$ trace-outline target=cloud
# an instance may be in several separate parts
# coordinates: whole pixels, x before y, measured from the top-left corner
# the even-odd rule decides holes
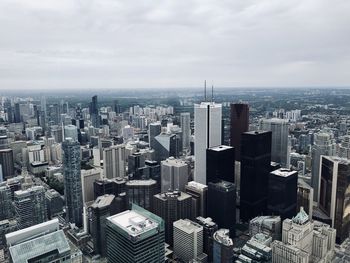
[[[243,1],[185,0],[138,0],[132,1],[110,0],[63,0],[59,1],[47,0],[1,0],[0,5],[0,89],[15,88],[63,88],[91,88],[194,87],[202,85],[204,78],[213,79],[217,86],[268,86],[349,85],[350,76],[347,72],[350,64],[350,17],[348,13],[350,9],[350,2],[346,0],[247,0]]]

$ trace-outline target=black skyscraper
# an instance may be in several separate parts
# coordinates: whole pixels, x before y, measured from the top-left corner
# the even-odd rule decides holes
[[[241,163],[241,177],[240,200],[240,216],[243,221],[246,222],[255,217],[266,213],[268,193],[268,180],[270,171],[271,155],[271,144],[272,132],[252,132],[247,132],[242,134]]]
[[[207,214],[218,224],[219,228],[225,228],[230,230],[230,236],[234,236],[235,232],[234,227],[236,220],[236,188],[233,183],[222,180],[214,183],[209,181],[208,185],[208,193]]]
[[[215,182],[219,180],[222,180],[234,183],[235,153],[235,149],[230,146],[221,145],[213,147],[207,149],[206,157],[207,159],[206,164],[207,166],[206,171],[207,177],[206,182]]]
[[[282,220],[296,216],[297,198],[297,191],[298,171],[290,171],[289,169],[285,169],[281,168],[270,173],[269,178],[268,204],[267,206],[269,214],[280,216]]]
[[[90,105],[90,112],[92,124],[95,127],[99,127],[100,125],[99,115],[98,108],[97,95],[96,95],[92,97],[92,101]]]
[[[230,140],[231,146],[235,147],[235,157],[237,161],[241,161],[241,137],[243,132],[247,132],[249,127],[249,106],[246,104],[239,103],[237,104],[231,104],[231,113],[230,136]]]

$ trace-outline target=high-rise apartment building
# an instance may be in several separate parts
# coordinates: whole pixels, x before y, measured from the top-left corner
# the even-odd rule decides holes
[[[160,262],[164,262],[165,258],[164,231],[164,223],[161,218],[143,209],[134,205],[132,209],[120,213],[107,218],[106,230],[107,246],[107,262],[120,263],[128,262],[133,263],[141,262],[145,263]]]
[[[240,204],[240,219],[246,222],[255,217],[266,213],[268,194],[268,180],[270,171],[271,157],[271,132],[247,132],[242,134],[241,165],[241,171]]]
[[[123,178],[126,176],[126,158],[125,145],[117,145],[106,148],[103,149],[103,173],[104,177],[109,178],[114,178],[118,177]]]
[[[241,139],[242,133],[247,132],[249,128],[249,108],[248,104],[239,103],[235,103],[230,105],[230,122],[231,120],[230,127],[230,145],[234,147],[235,151],[235,160],[240,161],[241,143]]]
[[[194,132],[195,136],[194,143],[195,165],[194,177],[194,181],[198,182],[202,184],[207,184],[206,177],[207,179],[206,170],[207,165],[206,162],[206,150],[211,147],[221,145],[222,143],[221,137],[222,135],[222,105],[211,102],[203,102],[200,104],[195,104],[194,109]]]
[[[82,192],[81,171],[81,167],[80,146],[79,142],[75,141],[68,137],[62,144],[63,155],[62,159],[63,159],[64,185],[64,192],[67,215],[67,218],[70,223],[74,223],[78,226],[82,226],[83,220],[83,205]]]

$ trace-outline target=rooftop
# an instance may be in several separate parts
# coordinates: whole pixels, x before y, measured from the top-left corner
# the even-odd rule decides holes
[[[225,145],[221,145],[217,146],[211,147],[209,149],[213,151],[219,151],[217,152],[222,151],[229,149],[233,149],[233,147]]]
[[[102,208],[108,206],[112,203],[115,198],[115,196],[113,195],[105,194],[105,195],[97,197],[97,198],[94,203],[90,206],[93,208]]]
[[[275,170],[271,172],[271,174],[282,177],[288,177],[293,175],[297,175],[297,171],[292,171],[289,169],[284,168],[280,168],[280,169]]]
[[[159,223],[133,210],[128,210],[121,213],[112,216],[107,218],[110,222],[117,226],[124,231],[129,235],[133,237],[135,237],[152,230],[158,227]]]
[[[200,225],[188,219],[181,219],[176,221],[173,223],[174,229],[175,227],[179,229],[180,229],[185,232],[189,234],[203,230],[203,227]]]
[[[219,230],[215,232],[213,236],[214,240],[215,240],[220,243],[226,246],[231,246],[233,245],[233,241],[232,240],[229,236],[229,230],[227,229],[219,229]]]

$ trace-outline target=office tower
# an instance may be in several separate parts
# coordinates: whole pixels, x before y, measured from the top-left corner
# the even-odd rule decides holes
[[[296,215],[297,199],[297,190],[298,172],[283,168],[279,169],[271,172],[269,176],[268,187],[268,196],[267,209],[269,214],[273,215],[277,215],[281,216],[281,219],[291,218]]]
[[[54,138],[56,143],[61,143],[63,141],[63,137],[62,128],[60,126],[56,125],[52,125],[51,127],[50,125],[50,135]]]
[[[82,196],[83,202],[84,204],[88,202],[94,201],[94,182],[99,179],[101,178],[101,169],[99,168],[95,168],[93,169],[85,170],[81,170],[81,178],[82,192]]]
[[[262,119],[260,123],[260,130],[265,131],[272,131],[271,152],[271,160],[275,162],[280,163],[283,168],[289,168],[290,164],[290,148],[289,129],[289,125],[287,120],[274,118],[272,119]]]
[[[94,252],[101,255],[102,257],[106,257],[106,222],[107,218],[120,212],[117,207],[117,203],[114,195],[104,195],[98,197],[88,209],[89,225],[89,231],[91,235],[93,240]]]
[[[45,196],[47,208],[48,218],[51,219],[55,216],[59,214],[63,211],[64,201],[62,197],[57,191],[53,189],[50,189],[45,192]]]
[[[83,210],[82,188],[81,175],[81,167],[80,146],[78,142],[68,138],[62,143],[63,157],[62,156],[63,161],[64,183],[64,192],[66,208],[68,222],[75,223],[78,227],[82,226],[83,220],[82,216]]]
[[[154,123],[150,123],[148,128],[149,144],[150,148],[155,149],[155,137],[159,135],[161,132],[161,124],[160,122],[156,122]]]
[[[137,204],[143,208],[148,210],[151,211],[152,206],[153,196],[158,193],[157,184],[158,183],[154,180],[150,179],[146,180],[131,180],[127,182],[126,183],[126,192],[128,199],[129,206],[133,203]]]
[[[331,219],[331,226],[337,230],[337,243],[341,243],[349,236],[350,228],[350,215],[349,217],[350,203],[349,197],[350,189],[350,160],[336,157],[321,156],[320,186],[319,187],[320,191],[319,206],[324,213]]]
[[[166,243],[171,244],[173,243],[173,222],[180,219],[190,218],[191,214],[191,196],[185,193],[176,191],[174,192],[167,192],[158,194],[153,197],[153,212],[164,220],[165,224],[165,237]]]
[[[319,188],[321,180],[320,175],[320,167],[321,155],[330,156],[334,156],[336,153],[336,144],[332,134],[330,133],[322,131],[314,134],[314,144],[312,145],[311,152],[312,157],[311,162],[311,185],[314,190],[314,201],[319,202]]]
[[[242,133],[247,132],[249,128],[249,108],[248,104],[238,103],[234,103],[236,104],[231,103],[230,106],[230,122],[231,120],[230,129],[230,145],[234,147],[235,151],[235,160],[240,161],[241,143],[241,137]]]
[[[233,242],[231,238],[229,236],[229,230],[227,229],[219,229],[214,233],[213,238],[213,262],[221,263],[232,262],[233,262],[233,255],[234,257],[233,250]]]
[[[213,237],[214,233],[218,230],[218,226],[211,218],[197,217],[194,221],[203,227],[203,251],[208,257],[208,262],[212,262],[213,260]]]
[[[204,184],[207,184],[206,179],[207,178],[206,173],[206,150],[211,147],[221,145],[222,143],[221,137],[222,133],[222,105],[211,102],[203,102],[200,104],[195,104],[194,109],[194,131],[195,137],[194,146],[195,162],[194,181]]]
[[[269,247],[271,243],[272,239],[270,236],[261,233],[250,238],[241,249],[241,253],[238,257],[238,259],[234,262],[237,263],[251,262],[264,263],[271,263],[272,257],[272,249]]]
[[[26,190],[19,190],[14,193],[14,204],[16,216],[18,223],[18,227],[21,229],[35,225],[47,221],[47,210],[45,196],[45,190],[43,186],[34,186]]]
[[[233,183],[221,180],[217,182],[209,182],[208,187],[207,215],[213,219],[218,225],[220,227],[229,229],[232,237],[234,237],[235,233],[234,226],[236,222],[236,188]]]
[[[99,110],[98,107],[97,95],[94,95],[92,98],[92,102],[90,104],[90,115],[92,123],[92,126],[96,128],[99,128],[100,124]]]
[[[107,218],[106,234],[107,242],[107,256],[108,262],[119,263],[129,262],[132,263],[141,262],[145,263],[158,262],[164,262],[165,258],[164,229],[164,223],[162,219],[151,213],[134,205],[132,209]]]
[[[272,262],[279,262],[283,263],[296,262],[331,262],[334,252],[336,234],[336,230],[329,226],[316,221],[310,222],[308,216],[302,208],[299,213],[292,219],[287,219],[283,221],[282,234],[282,241],[273,241],[271,245],[272,251]]]
[[[207,213],[207,197],[208,189],[207,185],[205,185],[198,183],[194,181],[190,181],[185,187],[185,192],[190,195],[191,195],[192,199],[192,211],[191,218],[195,218],[199,216],[204,217],[206,217]]]
[[[313,209],[313,188],[302,179],[298,179],[297,198],[297,210],[298,212],[302,206],[309,216],[310,221],[312,219]]]
[[[203,253],[203,227],[200,225],[188,219],[179,219],[173,223],[174,233],[173,232],[174,240],[174,244],[173,248],[175,256],[185,262],[191,262],[191,260],[197,260],[194,262],[206,262],[207,255]]]
[[[64,127],[64,141],[67,138],[72,138],[74,142],[75,141],[78,141],[78,131],[76,126],[74,125],[67,125],[65,126]]]
[[[163,192],[176,190],[180,191],[184,191],[185,189],[185,185],[187,184],[189,175],[189,171],[187,163],[179,159],[175,159],[174,157],[169,157],[169,158],[161,162],[161,191]]]
[[[5,180],[15,175],[14,166],[13,153],[12,149],[1,149],[0,152],[0,164],[2,168],[3,179]]]
[[[189,149],[190,147],[190,138],[191,134],[190,119],[190,114],[189,112],[185,112],[180,114],[180,124],[183,138],[182,139],[182,145],[183,149]]]
[[[12,205],[12,201],[11,190],[8,186],[4,185],[6,186],[0,186],[0,221],[3,220],[8,219],[12,217],[12,210],[13,212]]]
[[[139,176],[139,168],[141,168],[145,166],[145,156],[139,152],[136,152],[128,156],[128,171],[129,177],[131,177],[133,179],[140,179]]]
[[[26,262],[79,262],[76,256],[76,248],[72,249],[63,231],[64,230],[59,230],[59,223],[57,219],[46,222],[24,229],[6,235],[7,243],[10,252],[11,262],[19,262],[17,263]],[[79,250],[80,260],[82,260],[82,254]]]
[[[106,148],[103,149],[103,171],[104,177],[109,178],[115,178],[117,177],[124,178],[126,174],[126,160],[125,145],[117,145]]]
[[[266,214],[268,194],[268,180],[270,171],[271,155],[271,132],[256,132],[247,132],[242,134],[241,165],[241,171],[240,204],[240,216],[242,221],[247,222],[251,219],[259,215]]]
[[[1,220],[0,223],[0,249],[5,248],[6,246],[6,234],[13,232],[17,230],[18,230],[17,223],[17,222],[18,221],[9,219],[11,220],[5,219],[7,220]],[[1,255],[0,257],[1,259]]]
[[[161,168],[160,164],[156,161],[150,160],[145,160],[145,167],[147,167],[147,177],[156,181],[157,181],[157,184],[159,192],[161,191]]]
[[[206,180],[207,183],[211,182],[215,182],[221,180],[227,181],[233,183],[235,182],[235,149],[230,146],[221,145],[217,146],[211,147],[207,149],[206,164],[207,165],[206,169],[206,173],[207,177]]]
[[[343,138],[340,145],[339,146],[339,151],[338,156],[342,158],[350,159],[350,130],[348,130],[347,133]]]
[[[281,238],[281,217],[279,216],[260,216],[253,218],[249,223],[249,234],[250,236],[254,236],[260,233],[272,237],[272,240],[280,240]]]
[[[22,118],[21,119],[20,109],[20,105],[19,103],[15,103],[14,106],[14,122],[16,123],[20,123]]]
[[[175,134],[167,133],[162,133],[155,137],[154,144],[155,156],[155,160],[159,162],[166,159],[170,157],[178,157],[179,155],[177,144],[177,138]]]
[[[94,199],[95,199],[99,196],[107,194],[113,194],[117,196],[121,193],[126,191],[126,181],[125,179],[117,178],[111,179],[105,178],[101,178],[97,180],[95,180],[93,188],[94,188]]]

